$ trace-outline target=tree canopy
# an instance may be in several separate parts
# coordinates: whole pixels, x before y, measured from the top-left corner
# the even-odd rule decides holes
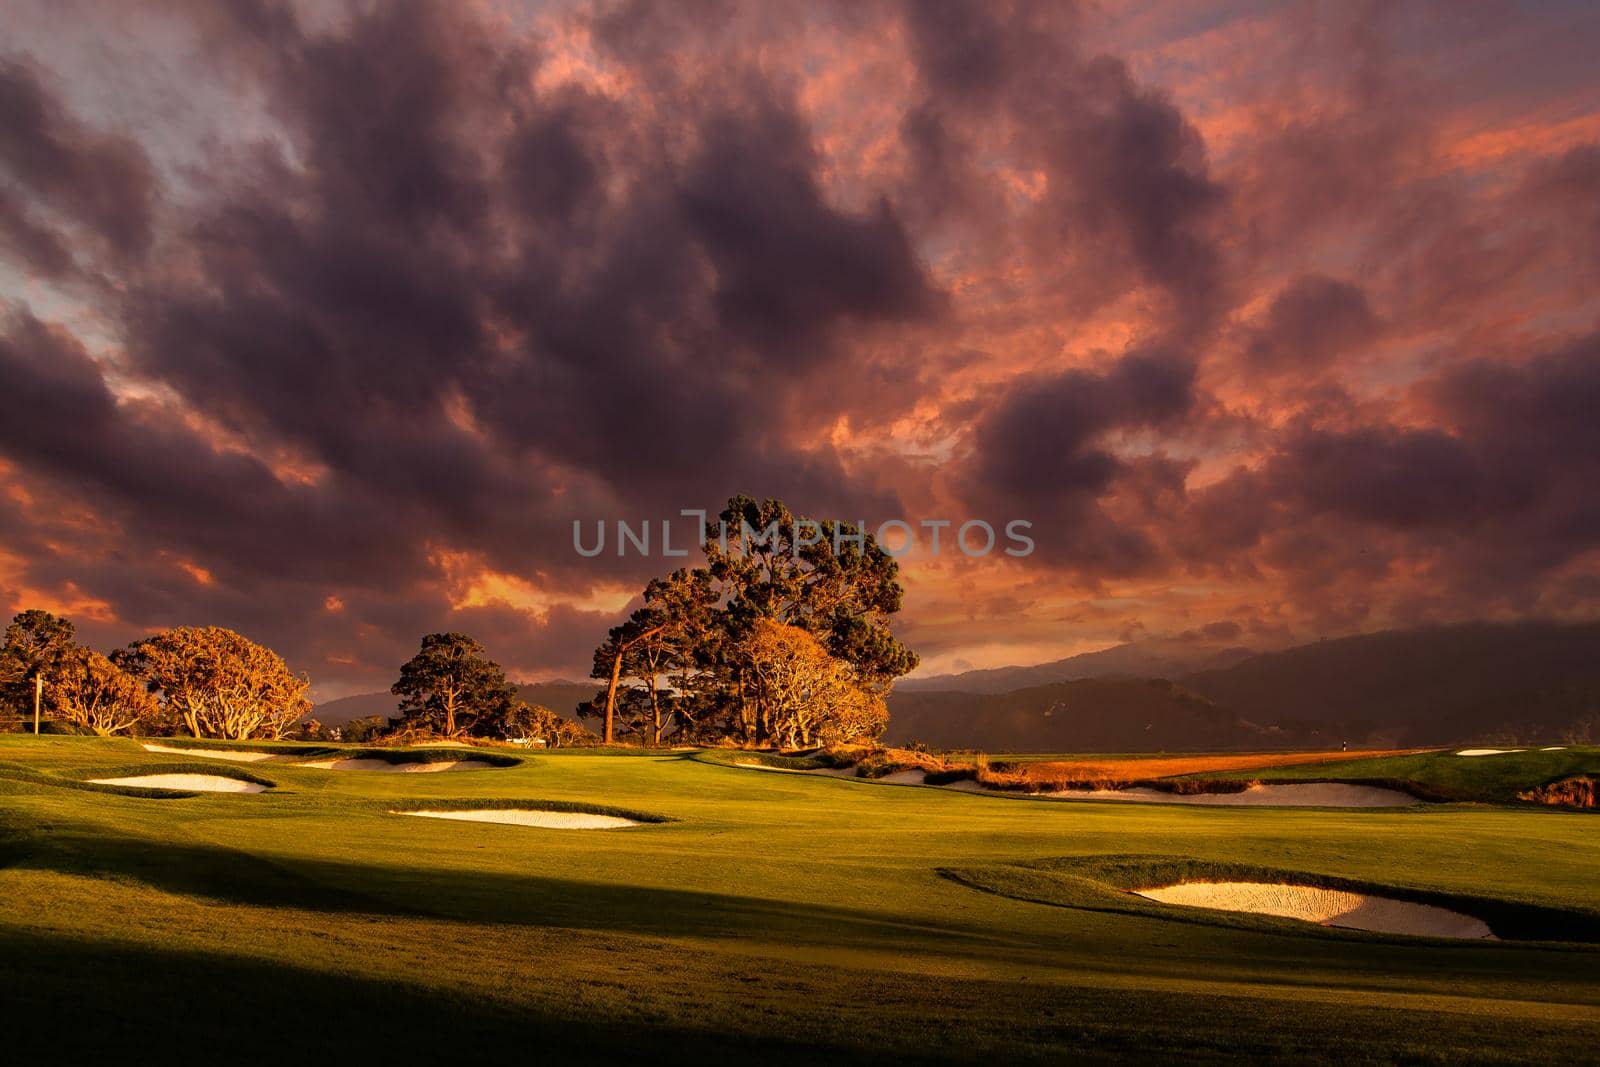
[[[745,744],[807,744],[878,736],[886,721],[882,699],[896,678],[915,668],[918,657],[892,634],[887,623],[903,602],[896,560],[869,534],[848,523],[797,517],[780,501],[736,496],[705,530],[706,565],[652,580],[644,589],[643,604],[595,650],[592,675],[606,685],[581,712],[603,719],[606,742],[623,733],[655,745],[667,738],[702,741],[730,738]]]
[[[75,628],[70,621],[40,609],[27,609],[17,614],[7,627],[0,643],[0,699],[17,714],[31,707],[36,679],[44,679],[47,685],[67,657],[79,648],[75,640]]]
[[[63,720],[103,736],[157,723],[162,717],[161,705],[140,679],[123,670],[103,654],[88,648],[75,648],[58,661],[50,689],[52,711]]]
[[[401,667],[400,676],[390,691],[401,700],[398,707],[402,727],[431,729],[452,737],[471,731],[486,732],[495,730],[515,698],[515,687],[508,683],[502,666],[490,659],[481,645],[468,635],[453,632],[424,635],[418,653]]]
[[[136,642],[112,657],[117,664],[144,681],[151,692],[159,695],[167,713],[179,720],[192,736],[241,740],[255,738],[280,739],[311,709],[305,695],[310,679],[292,673],[279,655],[235,632],[219,627],[178,627]]]

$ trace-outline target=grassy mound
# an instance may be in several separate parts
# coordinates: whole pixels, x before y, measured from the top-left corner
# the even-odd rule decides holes
[[[1319,936],[1390,936],[1300,924],[1293,921],[1242,913],[1206,912],[1152,902],[1129,891],[1188,882],[1256,882],[1283,883],[1363,893],[1446,908],[1485,920],[1501,940],[1600,943],[1600,909],[1555,908],[1507,898],[1444,892],[1413,884],[1391,884],[1304,871],[1240,863],[1165,856],[1115,855],[1053,858],[1010,864],[962,868],[940,868],[938,874],[974,889],[1019,900],[1081,910],[1135,913],[1177,921],[1249,928],[1265,926]]]
[[[690,758],[696,761],[713,765],[730,767],[753,764],[784,770],[816,770],[835,766],[814,756],[786,756],[771,752],[740,749],[709,749],[697,752]]]
[[[342,748],[321,753],[319,759],[366,759],[377,760],[394,765],[417,763],[425,764],[470,761],[487,763],[493,766],[502,768],[518,766],[526,762],[524,758],[485,752],[480,749],[429,748],[403,749],[364,748]]]
[[[190,761],[186,762],[106,766],[75,767],[70,770],[41,770],[10,763],[0,763],[0,779],[50,789],[66,789],[114,794],[145,799],[179,799],[210,795],[199,791],[102,784],[90,779],[178,774],[209,775],[257,784],[269,789],[276,787],[277,782],[234,766]]]

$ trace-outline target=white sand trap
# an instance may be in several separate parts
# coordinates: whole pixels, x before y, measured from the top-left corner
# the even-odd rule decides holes
[[[1244,882],[1197,882],[1140,890],[1136,895],[1164,903],[1283,917],[1326,925],[1376,932],[1448,938],[1496,939],[1487,924],[1476,918],[1439,907],[1358,893],[1299,885]]]
[[[1456,755],[1466,757],[1474,757],[1522,752],[1526,750],[1520,748],[1508,749],[1481,748],[1479,749],[1470,749],[1457,751]]]
[[[526,809],[487,809],[460,811],[418,811],[390,812],[395,814],[452,820],[527,826],[557,829],[607,829],[641,825],[638,821],[616,816],[583,812],[567,812]]]
[[[155,774],[139,776],[90,780],[96,784],[126,786],[138,788],[237,793],[258,793],[264,791],[266,787],[258,783],[220,776],[197,774]]]
[[[271,753],[243,751],[231,751],[172,747],[155,744],[143,744],[145,751],[239,762],[258,762],[274,760],[282,757]]]
[[[1142,787],[1112,790],[1069,790],[1032,794],[990,789],[970,780],[951,783],[947,788],[993,795],[1005,795],[1044,800],[1098,800],[1218,806],[1306,806],[1362,808],[1398,807],[1420,804],[1418,799],[1402,791],[1378,787],[1340,783],[1256,784],[1241,792],[1180,794]]]
[[[418,761],[395,763],[379,759],[361,758],[345,758],[301,763],[296,766],[309,768],[348,771],[368,771],[384,773],[429,773],[491,769],[494,765],[482,760],[472,760],[429,762]]]
[[[926,772],[920,769],[908,769],[906,770],[898,771],[874,780],[879,782],[904,785],[924,785]]]
[[[1548,747],[1541,748],[1540,751],[1560,751],[1565,750],[1567,746],[1546,746]]]

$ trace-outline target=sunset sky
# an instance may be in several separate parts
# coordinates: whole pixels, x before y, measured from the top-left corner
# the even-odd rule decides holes
[[[1600,597],[1600,12],[1594,3],[555,3],[133,3],[9,0],[0,56],[0,607],[63,611],[102,650],[170,625],[226,625],[277,649],[327,697],[387,687],[426,631],[474,633],[517,679],[584,676],[594,647],[664,560],[575,553],[572,520],[665,519],[745,492],[824,518],[1031,520],[1038,551],[1024,559],[907,556],[899,631],[932,672],[1046,660],[1146,636],[1268,647],[1329,635],[1468,618],[1594,618]]]

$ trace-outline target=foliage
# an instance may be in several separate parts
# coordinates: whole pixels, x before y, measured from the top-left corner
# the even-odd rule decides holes
[[[571,747],[597,743],[598,739],[591,731],[543,706],[515,699],[505,713],[502,726],[505,738],[512,740],[541,740],[549,748]]]
[[[322,723],[315,718],[307,718],[297,724],[289,736],[294,740],[313,741],[328,741],[333,739],[331,731]]]
[[[339,727],[338,739],[342,742],[351,743],[365,743],[375,740],[389,728],[389,719],[376,715],[354,719]]]
[[[60,718],[104,736],[155,723],[162,715],[160,704],[140,680],[122,669],[101,653],[87,648],[76,648],[64,655],[52,672],[54,676],[50,689],[51,708]]]
[[[390,691],[399,698],[400,726],[408,730],[427,726],[450,738],[467,732],[486,733],[496,732],[516,692],[507,681],[502,667],[489,658],[480,643],[465,634],[453,632],[424,635],[419,652],[401,668],[400,676]]]
[[[668,739],[711,743],[728,736],[742,744],[815,743],[816,738],[875,737],[886,718],[881,701],[896,678],[916,667],[917,657],[888,631],[888,618],[902,606],[897,563],[870,535],[849,524],[795,517],[781,501],[736,496],[705,531],[706,566],[679,570],[647,584],[642,605],[595,650],[592,675],[606,685],[580,712],[603,720],[606,741],[628,734],[655,746]],[[827,670],[791,636],[777,637],[789,629],[808,636],[818,652],[838,667]],[[793,693],[787,675],[799,657],[813,665]],[[785,663],[781,686],[772,672]],[[790,710],[775,716],[776,699]]]
[[[112,656],[119,666],[143,680],[151,692],[160,695],[164,709],[196,738],[210,737],[234,740],[283,738],[311,708],[305,695],[309,679],[292,673],[278,654],[234,632],[219,627],[178,627],[137,642]]]
[[[5,630],[0,646],[0,701],[17,714],[23,714],[32,709],[35,679],[43,678],[48,686],[53,675],[62,665],[65,658],[79,648],[75,641],[75,628],[71,622],[40,609],[28,609],[17,614]]]
[[[831,656],[816,638],[801,628],[762,618],[755,622],[734,653],[740,665],[741,705],[748,717],[740,722],[746,736],[771,740],[788,749],[870,740],[881,733],[888,720],[882,698],[862,684],[851,664]]]

